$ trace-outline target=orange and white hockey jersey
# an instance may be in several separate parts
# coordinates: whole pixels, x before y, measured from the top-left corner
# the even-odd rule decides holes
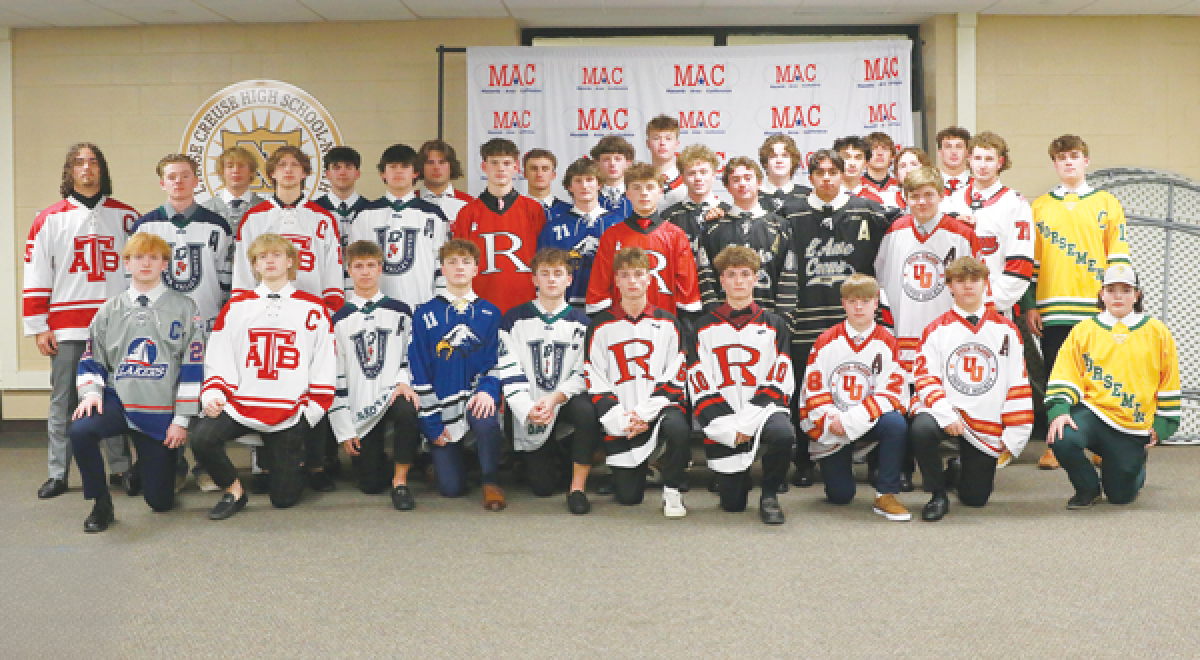
[[[863,333],[859,333],[844,321],[825,331],[818,339],[809,355],[804,378],[804,400],[800,407],[803,417],[802,426],[810,438],[808,450],[813,459],[820,459],[831,455],[866,434],[883,414],[892,411],[905,412],[907,400],[907,375],[898,362],[895,339],[885,327],[875,323]],[[838,413],[846,435],[838,436],[831,431],[827,422],[829,414]],[[869,452],[873,445],[863,448]]]
[[[27,337],[53,329],[57,341],[89,340],[89,325],[98,309],[108,299],[125,291],[128,285],[121,257],[129,229],[140,215],[133,208],[110,198],[102,198],[92,210],[73,198],[66,198],[42,211],[34,221],[27,238],[24,262],[23,305],[23,330]]]
[[[277,233],[290,240],[298,251],[297,276],[294,283],[297,289],[322,299],[330,314],[336,313],[345,303],[342,263],[337,222],[329,212],[314,202],[305,200],[292,207],[284,207],[276,196],[249,209],[236,230],[232,283],[233,295],[253,290],[258,284],[246,252],[254,239],[265,233]]]
[[[875,260],[875,273],[883,294],[881,301],[884,319],[891,322],[899,351],[899,362],[906,371],[911,372],[919,341],[927,325],[952,307],[953,300],[945,280],[945,267],[957,257],[979,255],[979,241],[974,231],[955,215],[941,214],[930,225],[929,233],[922,236],[914,217],[908,214],[896,220],[883,238]]]
[[[963,217],[970,216],[974,218],[974,230],[980,241],[980,258],[989,267],[989,299],[1004,314],[1021,298],[1031,281],[1033,272],[1034,231],[1032,211],[1029,202],[1019,193],[997,181],[986,190],[975,190],[975,180],[962,189],[949,197],[942,207]]]
[[[956,306],[929,325],[922,338],[914,370],[916,393],[913,412],[928,412],[943,428],[956,421],[963,422],[965,438],[982,452],[997,458],[1006,449],[1015,457],[1019,456],[1029,439],[1034,420],[1032,397],[1024,362],[1021,336],[1015,325],[991,308],[981,308],[978,326],[972,326],[961,308]]]

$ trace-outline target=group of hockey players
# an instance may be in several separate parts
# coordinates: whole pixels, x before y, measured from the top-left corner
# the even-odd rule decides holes
[[[60,202],[40,213],[29,234],[25,262],[23,326],[52,362],[48,476],[39,498],[65,493],[70,457],[76,455],[86,498],[95,501],[84,530],[102,532],[115,520],[110,484],[143,496],[155,511],[169,511],[190,473],[183,449],[191,447],[200,489],[222,494],[209,518],[228,519],[260,492],[279,508],[295,505],[305,489],[332,491],[344,448],[363,493],[389,492],[396,510],[413,510],[412,467],[445,497],[461,496],[477,480],[485,509],[502,510],[508,502],[496,476],[506,460],[537,497],[564,491],[570,513],[588,514],[587,480],[599,455],[608,468],[596,490],[624,505],[640,504],[649,483],[661,485],[664,516],[684,517],[693,439],[702,444],[721,510],[743,512],[754,484],[750,468],[761,458],[759,516],[767,525],[785,522],[778,494],[822,480],[828,501],[847,505],[856,495],[855,463],[865,463],[876,513],[892,521],[912,518],[900,500],[918,467],[929,498],[919,515],[929,522],[946,516],[951,491],[969,508],[987,504],[997,472],[1025,449],[1036,420],[1025,355],[1042,356],[1050,372],[1045,400],[1048,449],[1038,465],[1065,469],[1075,490],[1067,508],[1132,502],[1145,480],[1147,448],[1175,432],[1181,411],[1176,347],[1166,325],[1144,315],[1119,202],[1087,185],[1088,147],[1078,136],[1059,136],[1048,151],[1062,184],[1031,204],[999,180],[1012,161],[1001,136],[949,127],[936,135],[938,166],[918,147],[898,148],[886,134],[845,137],[803,159],[791,137],[770,135],[756,156],[721,160],[704,144],[680,149],[678,121],[659,115],[646,126],[652,163],[634,162],[634,147],[621,136],[607,136],[562,172],[569,201],[554,196],[559,164],[554,154],[495,138],[479,147],[486,188],[476,199],[452,188],[463,169],[452,146],[442,141],[387,147],[376,166],[387,193],[373,202],[354,192],[363,162],[355,149],[336,146],[323,155],[329,193],[307,199],[311,160],[300,148],[280,146],[264,161],[241,147],[228,148],[216,163],[223,187],[197,204],[198,164],[182,154],[167,155],[156,168],[167,203],[143,216],[113,199],[107,163],[94,143],[73,145],[64,164]],[[245,485],[226,448],[233,439],[254,445],[250,479]],[[1028,350],[1017,320],[1041,346]],[[527,194],[513,187],[523,173]]]

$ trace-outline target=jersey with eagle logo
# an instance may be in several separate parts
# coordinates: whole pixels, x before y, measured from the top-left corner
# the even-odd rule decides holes
[[[953,300],[945,279],[945,269],[954,259],[965,256],[979,256],[979,241],[974,231],[955,215],[943,214],[934,221],[928,234],[922,236],[914,216],[906,215],[898,219],[884,236],[875,260],[875,275],[880,285],[882,317],[894,328],[900,363],[910,373],[922,333],[928,324],[952,307]]]
[[[678,322],[673,315],[650,304],[635,318],[630,317],[619,304],[597,314],[588,330],[586,340],[585,373],[588,389],[606,434],[607,465],[619,467],[638,467],[657,446],[660,415],[665,408],[673,406],[682,410],[686,377],[686,358]],[[630,413],[635,413],[652,427],[654,432],[632,437],[623,434],[629,423]]]
[[[412,311],[407,305],[378,292],[371,299],[364,299],[352,293],[346,304],[333,318],[337,363],[337,379],[333,405],[329,412],[331,427],[339,443],[353,438],[362,438],[375,427],[389,409],[389,400],[397,385],[412,383],[407,355],[411,332]]]
[[[790,334],[782,318],[753,303],[743,310],[734,310],[725,303],[700,318],[695,346],[689,353],[688,378],[694,417],[706,435],[708,467],[719,473],[739,473],[750,467],[758,451],[762,430],[767,420],[775,413],[789,413],[789,401],[796,388],[790,356]],[[737,444],[738,433],[753,437],[751,442]]]
[[[131,289],[108,300],[97,312],[89,329],[90,335],[78,366],[76,384],[80,399],[91,394],[102,396],[105,388],[113,390],[121,401],[127,425],[162,442],[172,422],[187,428],[189,419],[199,413],[198,398],[203,377],[204,331],[194,302],[182,294],[161,287],[161,293],[145,307],[134,301],[139,294]]]
[[[1033,272],[1034,230],[1032,211],[1029,202],[1017,192],[997,181],[987,190],[976,189],[974,180],[952,196],[943,207],[962,216],[973,216],[975,223],[974,230],[980,241],[980,258],[989,268],[990,299],[1002,313],[1008,312],[1024,294],[1032,279]]]
[[[895,339],[884,326],[874,322],[864,333],[857,333],[845,320],[821,334],[809,355],[803,382],[803,402],[800,406],[803,428],[810,437],[808,450],[814,461],[824,458],[857,441],[870,430],[882,415],[892,411],[905,412],[908,397],[907,374],[899,364]],[[846,435],[835,435],[828,426],[829,414],[838,414]],[[869,451],[878,443],[871,443],[858,449]]]
[[[992,308],[982,307],[978,325],[972,326],[961,309],[956,306],[933,321],[923,333],[913,371],[916,393],[912,413],[927,412],[944,428],[955,421],[961,421],[964,427],[963,436],[980,451],[997,458],[1006,449],[1015,457],[1019,456],[1029,439],[1034,420],[1032,395],[1025,368],[1022,340],[1015,325]]]
[[[276,293],[261,284],[253,290],[235,294],[218,316],[205,356],[205,379],[201,394],[202,408],[212,401],[224,401],[223,411],[240,424],[260,432],[277,432],[294,426],[303,414],[314,428],[333,403],[336,377],[336,360],[332,323],[322,300],[289,284]]]
[[[477,392],[486,392],[499,404],[500,392],[498,381],[491,373],[497,363],[499,339],[498,333],[502,315],[495,305],[470,292],[457,308],[448,292],[441,292],[431,300],[418,307],[414,314],[412,339],[408,350],[413,388],[420,398],[419,427],[425,438],[432,442],[448,430],[452,442],[458,442],[467,433],[466,409],[470,398]]]
[[[338,233],[337,222],[329,212],[314,202],[301,200],[293,207],[284,206],[276,196],[248,210],[236,230],[232,285],[234,293],[250,291],[256,287],[256,278],[246,252],[255,238],[266,233],[280,234],[294,244],[298,252],[297,274],[294,284],[297,289],[322,299],[330,315],[341,308],[345,301],[340,239]]]
[[[196,304],[206,332],[211,331],[218,314],[230,296],[232,272],[233,244],[232,230],[221,215],[195,204],[190,215],[177,213],[172,209],[162,206],[139,218],[133,227],[133,233],[146,233],[162,237],[171,248],[171,257],[167,268],[162,275],[162,280],[166,286],[191,298]]]
[[[548,394],[559,391],[569,399],[585,391],[584,369],[585,337],[589,323],[587,316],[579,309],[565,303],[553,311],[545,310],[537,300],[512,308],[504,316],[499,332],[499,356],[495,373],[514,418],[513,431],[514,448],[520,451],[533,451],[543,446],[555,424],[541,425],[528,422],[529,411],[537,401]],[[556,417],[563,406],[557,406],[554,412]]]
[[[552,212],[538,239],[538,249],[552,247],[568,251],[575,266],[571,283],[564,296],[570,304],[582,307],[585,303],[591,273],[601,237],[606,230],[622,221],[622,217],[598,206],[591,212],[585,213],[574,206],[559,212]]]
[[[689,239],[682,229],[666,221],[657,212],[647,218],[633,214],[604,233],[597,251],[587,294],[587,313],[592,314],[619,305],[620,295],[616,287],[612,265],[616,253],[623,248],[636,246],[645,250],[650,258],[650,282],[647,297],[651,305],[677,314],[681,312],[700,313],[701,305],[695,260]]]
[[[380,289],[391,299],[405,303],[411,310],[427,302],[444,286],[438,253],[448,236],[450,223],[440,207],[411,193],[400,199],[388,193],[383,197],[359,212],[349,232],[348,243],[364,240],[378,243],[384,254],[383,270],[379,283]]]

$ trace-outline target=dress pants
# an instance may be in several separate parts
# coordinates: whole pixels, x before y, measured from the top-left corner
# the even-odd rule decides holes
[[[871,454],[877,454],[878,473],[876,479],[876,490],[881,494],[898,494],[900,490],[900,477],[905,457],[908,431],[906,420],[900,412],[890,411],[880,417],[870,431],[863,435],[863,440],[879,442]],[[856,485],[853,474],[853,458],[854,446],[853,442],[820,460],[826,495],[830,502],[837,504],[846,504],[853,500],[856,492]]]
[[[297,422],[289,428],[274,432],[254,431],[235,420],[223,411],[217,418],[202,416],[193,421],[190,432],[193,454],[221,489],[228,489],[238,477],[237,471],[228,456],[225,445],[241,436],[258,432],[264,444],[259,451],[259,459],[269,471],[269,494],[272,504],[279,508],[291,507],[298,502],[306,484],[305,455],[306,448],[316,447],[316,459],[320,460],[323,446],[308,442],[312,432],[306,417],[302,414]]]
[[[678,488],[684,481],[690,456],[690,426],[682,411],[674,406],[667,406],[660,416],[659,441],[665,443],[665,449],[661,461],[661,468],[665,487]],[[628,506],[637,505],[643,501],[648,469],[649,457],[639,465],[631,468],[611,467],[614,496],[618,503]],[[648,442],[649,435],[653,433],[653,424],[650,429],[643,434]]]
[[[1102,484],[1105,495],[1111,504],[1128,504],[1135,500],[1145,481],[1147,456],[1146,444],[1151,438],[1118,431],[1101,419],[1085,405],[1077,404],[1071,408],[1070,415],[1078,430],[1065,425],[1062,438],[1055,441],[1051,447],[1068,476],[1077,493],[1098,493]],[[1084,452],[1086,448],[1103,458],[1099,477],[1089,457]]]
[[[466,417],[469,428],[473,432],[484,484],[495,483],[504,438],[497,411],[486,417],[478,417],[467,410]],[[429,447],[434,466],[439,492],[446,497],[460,497],[466,492],[466,468],[463,466],[461,440],[456,442],[447,442],[444,446],[439,446],[430,441]]]
[[[910,440],[914,448],[926,490],[935,493],[945,493],[944,468],[940,451],[941,442],[951,438],[930,414],[922,412],[914,417],[910,430]],[[981,451],[962,436],[957,436],[960,452],[961,470],[956,487],[959,501],[966,506],[981,507],[986,504],[993,490],[997,459]]]
[[[791,455],[796,441],[795,431],[789,415],[779,412],[770,416],[765,423],[761,433],[760,448],[762,455],[762,497],[772,497],[777,495],[779,489],[785,480]],[[731,512],[740,512],[745,511],[752,480],[749,467],[745,470],[737,473],[715,473],[715,477],[720,505],[723,510]],[[706,448],[714,446],[706,444]]]
[[[600,446],[603,436],[603,430],[598,420],[595,409],[588,394],[584,393],[573,397],[563,404],[555,422],[569,424],[575,429],[569,437],[569,453],[571,462],[580,465],[591,465],[596,448]],[[530,452],[523,452],[526,466],[526,479],[535,496],[544,497],[553,495],[558,483],[558,471],[563,462],[564,449],[560,441],[555,441],[553,429],[542,447]]]
[[[174,505],[174,478],[178,449],[168,449],[163,442],[129,427],[121,401],[113,390],[105,388],[103,400],[103,413],[95,412],[70,423],[69,436],[83,484],[85,499],[95,499],[109,493],[100,446],[105,438],[118,437],[128,433],[136,446],[141,475],[144,500],[155,512],[169,511]]]
[[[57,354],[51,357],[51,394],[47,416],[48,448],[48,477],[66,479],[72,456],[72,446],[67,428],[78,403],[76,384],[78,364],[87,343],[81,340],[59,341]],[[102,440],[101,444],[108,459],[109,472],[114,474],[128,471],[131,466],[130,450],[122,429],[122,433]]]
[[[417,425],[418,413],[412,403],[403,396],[398,396],[381,420],[360,439],[360,454],[358,474],[358,486],[364,494],[377,494],[387,489],[393,482],[395,465],[411,465],[420,443],[420,433]],[[394,462],[386,462],[385,443],[386,429],[390,424],[394,430]]]

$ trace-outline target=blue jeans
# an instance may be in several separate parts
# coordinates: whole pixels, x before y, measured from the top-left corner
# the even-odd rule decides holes
[[[496,413],[486,417],[477,417],[468,410],[466,419],[470,430],[474,432],[476,447],[483,477],[483,484],[495,484],[502,449],[503,431]],[[430,450],[439,490],[444,497],[457,497],[463,495],[466,489],[465,468],[462,462],[461,440],[457,442],[449,442],[442,446],[430,443]]]
[[[891,411],[881,416],[872,428],[861,439],[868,441],[877,441],[878,445],[874,451],[878,452],[878,472],[876,480],[876,491],[881,494],[896,494],[900,492],[900,478],[907,440],[907,423],[902,413]],[[827,499],[836,504],[846,504],[853,500],[856,490],[853,474],[853,443],[833,454],[821,459],[821,473],[824,480]]]

